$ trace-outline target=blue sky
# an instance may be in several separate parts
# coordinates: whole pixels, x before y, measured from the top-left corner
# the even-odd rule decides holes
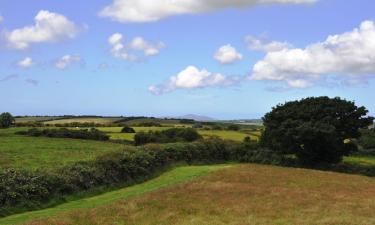
[[[205,115],[220,119],[259,118],[273,106],[286,101],[311,96],[339,96],[365,106],[375,115],[375,104],[373,100],[375,85],[375,29],[375,2],[371,0],[297,0],[273,0],[267,5],[258,0],[214,1],[210,0],[177,0],[173,2],[166,0],[155,0],[153,4],[147,4],[148,0],[108,0],[86,1],[62,1],[40,0],[36,1],[2,0],[0,4],[0,84],[1,103],[0,111],[8,111],[16,115],[53,115],[70,114],[179,116],[191,113]],[[40,20],[37,26],[36,17]]]

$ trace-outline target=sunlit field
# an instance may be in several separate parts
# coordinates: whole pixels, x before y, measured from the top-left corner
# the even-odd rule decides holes
[[[138,225],[147,224],[245,224],[330,224],[374,224],[373,210],[375,206],[375,180],[371,178],[329,172],[256,165],[241,165],[218,171],[211,174],[177,186],[173,186],[129,199],[114,199],[107,201],[104,205],[89,209],[82,209],[89,205],[91,200],[79,203],[62,214],[55,215],[50,218],[33,220],[38,214],[27,216],[32,220],[23,224],[43,225],[52,224],[130,224]],[[107,199],[98,195],[98,199]],[[49,213],[40,213],[46,217]],[[61,211],[56,209],[54,213]]]

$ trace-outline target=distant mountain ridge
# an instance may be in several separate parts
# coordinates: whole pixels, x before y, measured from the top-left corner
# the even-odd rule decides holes
[[[188,114],[180,117],[178,118],[185,119],[189,119],[197,121],[213,121],[217,119],[215,119],[210,117],[199,115],[192,114]]]

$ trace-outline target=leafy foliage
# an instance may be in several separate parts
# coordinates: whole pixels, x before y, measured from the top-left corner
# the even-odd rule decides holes
[[[167,130],[159,131],[140,132],[135,135],[134,140],[136,145],[140,145],[150,143],[164,143],[181,142],[179,141],[186,142],[191,142],[199,139],[202,138],[201,136],[195,129],[191,128],[172,128]]]
[[[364,107],[358,107],[352,102],[340,99],[340,98],[317,97],[315,98],[308,98],[297,101],[290,102],[274,107],[272,111],[266,114],[263,119],[265,130],[262,136],[261,141],[262,145],[271,149],[281,154],[292,154],[296,155],[300,162],[306,165],[312,165],[320,163],[336,163],[342,160],[342,157],[349,154],[354,148],[351,142],[345,143],[344,141],[348,139],[359,138],[361,134],[359,128],[367,128],[373,121],[373,117],[366,117],[368,110]]]
[[[124,126],[121,131],[121,133],[135,133],[135,131],[132,127],[126,126]]]
[[[84,139],[104,141],[105,141],[109,140],[109,136],[105,134],[105,133],[94,128],[92,128],[89,130],[87,129],[73,130],[65,128],[55,129],[47,129],[39,130],[41,129],[32,128],[27,131],[23,131],[17,132],[17,134],[37,137],[41,136],[55,138],[63,138]]]
[[[0,128],[9,128],[13,123],[14,125],[15,120],[13,116],[10,113],[6,112],[1,114],[0,115]]]

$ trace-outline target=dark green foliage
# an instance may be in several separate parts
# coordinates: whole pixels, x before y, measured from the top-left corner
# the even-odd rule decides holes
[[[228,130],[235,131],[239,131],[240,130],[240,126],[236,124],[232,124],[228,126],[227,129]]]
[[[37,137],[44,136],[42,137],[61,138],[86,139],[93,140],[105,141],[109,140],[109,136],[105,134],[105,133],[94,128],[92,128],[89,130],[87,129],[73,130],[65,128],[55,129],[45,129],[41,130],[41,129],[32,128],[27,131],[23,131],[17,132],[17,134]]]
[[[203,128],[203,125],[199,123],[197,123],[193,125],[192,128],[196,129]]]
[[[375,130],[373,129],[369,130],[365,129],[361,131],[362,135],[359,140],[359,144],[365,149],[375,149]]]
[[[162,125],[160,123],[151,121],[149,122],[142,122],[138,123],[135,125],[133,126],[140,127],[162,127]]]
[[[0,128],[9,128],[13,123],[14,125],[15,120],[11,114],[7,112],[0,114]]]
[[[366,117],[368,112],[365,107],[358,107],[352,102],[336,98],[331,99],[327,97],[319,97],[315,98],[308,98],[283,104],[273,108],[271,112],[266,114],[263,119],[265,130],[260,141],[262,145],[271,149],[280,154],[295,154],[302,164],[307,165],[312,165],[320,163],[336,163],[341,161],[343,156],[347,155],[352,151],[356,149],[351,143],[349,147],[344,142],[346,139],[359,138],[360,134],[359,129],[367,127],[372,123],[373,117]]]
[[[140,145],[150,143],[162,143],[183,142],[191,142],[199,139],[202,138],[196,130],[192,128],[172,128],[167,130],[159,131],[140,132],[135,135],[134,140],[136,145]]]
[[[135,133],[135,131],[132,127],[126,126],[124,126],[121,131],[121,133]]]

